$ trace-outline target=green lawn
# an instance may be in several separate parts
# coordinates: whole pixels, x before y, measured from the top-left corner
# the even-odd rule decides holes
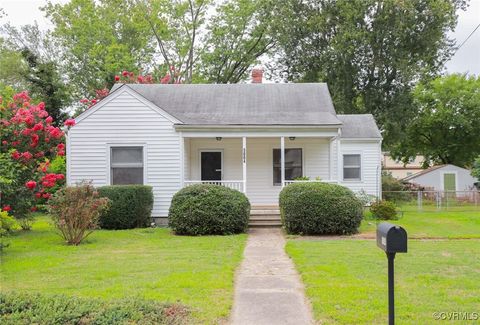
[[[315,318],[323,324],[387,324],[387,262],[385,254],[377,248],[374,240],[321,240],[289,239],[287,245],[286,251],[293,259],[303,279],[307,294],[312,303]],[[480,304],[479,286],[480,280],[480,240],[410,240],[408,254],[397,254],[396,263],[396,315],[398,324],[432,324],[437,322],[432,315],[436,312],[461,312],[478,313]],[[466,322],[457,321],[458,325]]]
[[[399,220],[394,220],[390,222],[403,226],[407,231],[410,238],[480,238],[480,208],[476,211],[472,209],[466,210],[460,207],[450,209],[447,211],[437,211],[433,208],[418,212],[413,209],[405,211]],[[375,236],[376,226],[375,220],[369,219],[369,213],[365,213],[367,218],[361,224],[360,231],[362,234]]]
[[[234,272],[241,260],[247,235],[194,237],[174,236],[166,229],[140,229],[120,231],[95,231],[85,243],[77,247],[65,245],[49,224],[47,217],[41,217],[34,225],[32,231],[19,233],[10,238],[10,245],[1,256],[0,277],[1,290],[40,292],[46,294],[60,293],[84,297],[116,298],[136,296],[163,302],[179,302],[188,306],[192,311],[192,317],[199,323],[216,323],[228,318],[233,298],[233,280]]]

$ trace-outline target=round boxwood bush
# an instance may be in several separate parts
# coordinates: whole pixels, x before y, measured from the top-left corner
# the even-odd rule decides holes
[[[387,220],[393,220],[397,219],[397,212],[395,204],[392,202],[384,200],[380,200],[382,201],[375,202],[371,204],[370,209],[370,210],[372,214],[376,219]]]
[[[173,197],[169,211],[169,225],[177,235],[224,235],[245,232],[248,226],[250,210],[250,204],[246,196],[241,192],[222,186],[206,184],[196,184],[184,188],[177,192]]]
[[[336,234],[340,235],[356,233],[363,216],[363,207],[361,201],[356,197],[352,191],[345,187],[339,185],[317,182],[295,183],[287,186],[280,192],[280,207],[283,224],[288,234]]]

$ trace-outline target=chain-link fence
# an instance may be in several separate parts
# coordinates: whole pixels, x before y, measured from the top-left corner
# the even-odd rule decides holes
[[[471,191],[386,191],[382,192],[382,199],[395,202],[402,210],[433,211],[451,210],[452,211],[480,211],[480,192],[473,190]]]

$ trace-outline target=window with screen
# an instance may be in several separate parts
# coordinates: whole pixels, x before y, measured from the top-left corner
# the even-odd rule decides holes
[[[111,184],[114,185],[143,184],[143,170],[144,166],[143,159],[143,147],[122,147],[111,147],[111,155],[110,159],[111,165]]]
[[[361,180],[361,156],[358,154],[345,154],[347,155],[343,155],[343,179],[348,181],[349,180]]]
[[[302,149],[285,149],[285,180],[293,180],[296,178],[303,176]],[[281,185],[281,153],[280,149],[273,149],[273,182],[275,186]]]

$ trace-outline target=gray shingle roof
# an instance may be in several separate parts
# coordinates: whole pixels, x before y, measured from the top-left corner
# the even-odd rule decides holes
[[[289,84],[196,84],[174,85],[152,84],[130,84],[126,85],[185,124],[192,125],[340,125],[341,121],[337,118],[326,83],[291,83]],[[118,89],[121,85],[115,85],[111,91]]]
[[[352,114],[344,115],[338,114],[337,117],[343,124],[341,128],[342,133],[341,134],[341,138],[382,138],[381,134],[376,124],[374,117],[370,114]]]

